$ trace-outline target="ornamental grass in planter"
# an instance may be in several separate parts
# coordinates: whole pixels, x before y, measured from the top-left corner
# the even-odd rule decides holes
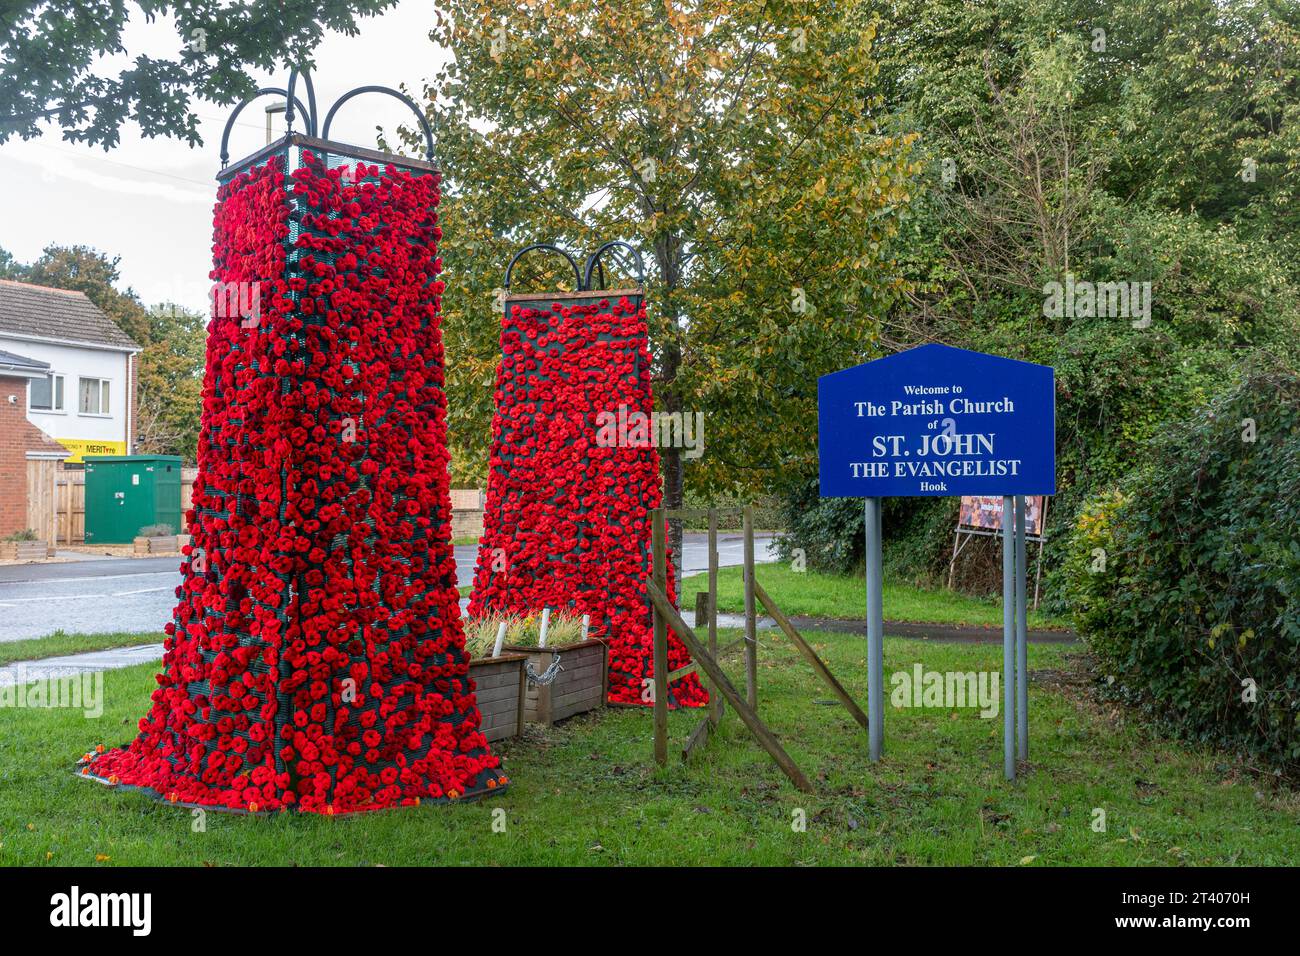
[[[608,660],[606,643],[598,639],[584,637],[585,625],[581,618],[563,614],[518,616],[489,614],[474,619],[467,624],[467,648],[476,655],[493,653],[501,625],[507,625],[501,648],[504,652],[521,655],[526,659],[527,683],[524,704],[524,719],[529,722],[549,724],[604,705],[608,686]],[[545,646],[540,646],[545,616]]]
[[[526,668],[530,658],[524,653],[502,651],[494,656],[497,618],[464,621],[465,649],[470,658],[470,675],[476,683],[476,697],[482,718],[481,730],[489,741],[521,734],[526,717],[525,702],[527,687]]]

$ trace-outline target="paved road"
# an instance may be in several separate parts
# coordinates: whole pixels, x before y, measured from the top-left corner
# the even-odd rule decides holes
[[[180,556],[171,556],[148,558],[115,558],[98,555],[86,559],[64,562],[12,565],[0,567],[0,587],[10,583],[51,582],[73,579],[83,580],[92,578],[130,576],[155,572],[176,573],[180,564]]]
[[[176,601],[174,591],[179,582],[178,557],[105,559],[49,564],[0,566],[0,642],[46,636],[60,630],[69,633],[158,633],[169,620]],[[684,550],[684,570],[688,573],[707,568],[707,536],[687,534]],[[739,535],[720,535],[719,550],[721,566],[741,564],[744,543]],[[474,545],[454,548],[460,582],[471,582],[477,549]],[[771,535],[757,535],[756,542],[759,561],[771,560]]]

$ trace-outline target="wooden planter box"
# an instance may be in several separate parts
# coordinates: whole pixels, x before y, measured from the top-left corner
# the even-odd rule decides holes
[[[500,657],[472,659],[470,663],[470,677],[475,681],[477,705],[481,715],[481,731],[489,742],[521,734],[524,728],[525,714],[524,706],[526,682],[524,665],[527,659],[524,654],[504,653]]]
[[[136,537],[133,541],[135,554],[174,554],[179,553],[179,545],[178,536],[172,535],[161,537]]]
[[[507,646],[510,652],[526,655],[535,673],[541,675],[550,667],[556,655],[560,656],[562,669],[552,683],[545,685],[529,684],[526,691],[525,719],[530,722],[549,724],[605,705],[607,691],[607,649],[604,643],[594,639],[572,644],[542,648],[523,646]]]
[[[0,559],[7,560],[18,560],[22,561],[43,560],[49,556],[47,542],[42,540],[34,541],[14,541],[0,542]]]

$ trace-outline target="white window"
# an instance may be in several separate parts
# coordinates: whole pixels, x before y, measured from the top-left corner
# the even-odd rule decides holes
[[[42,378],[30,380],[29,408],[33,410],[62,412],[64,408],[64,375],[51,374]]]
[[[110,384],[108,380],[89,378],[79,378],[79,413],[85,415],[110,415],[110,410],[109,396]]]

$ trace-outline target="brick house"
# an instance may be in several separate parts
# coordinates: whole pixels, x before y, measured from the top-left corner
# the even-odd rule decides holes
[[[79,468],[85,454],[125,454],[133,451],[136,434],[139,347],[82,293],[0,279],[0,538],[31,528],[39,538],[49,538],[46,528],[32,526],[48,524],[46,486],[60,469]]]

